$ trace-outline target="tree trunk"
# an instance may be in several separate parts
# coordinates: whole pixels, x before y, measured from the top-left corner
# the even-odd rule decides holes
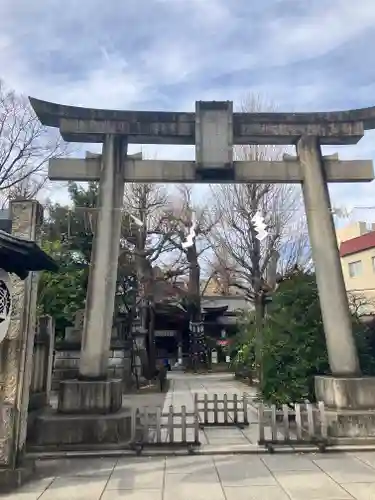
[[[145,344],[146,340],[145,336],[148,332],[148,302],[146,290],[147,287],[148,277],[143,255],[139,255],[142,253],[142,235],[138,234],[137,246],[139,254],[136,257],[136,266],[138,285],[138,297],[140,306],[139,311],[140,325],[143,345],[139,347],[139,355],[142,361],[142,370],[146,375],[149,370],[149,365],[148,356]]]
[[[255,326],[256,330],[255,349],[255,357],[256,369],[259,386],[261,386],[263,378],[263,364],[262,360],[263,340],[264,319],[265,313],[265,304],[263,295],[262,290],[256,294],[255,301]]]
[[[187,251],[187,257],[190,264],[189,271],[189,320],[195,325],[202,324],[200,288],[200,269],[195,245]],[[198,336],[202,341],[201,335],[193,334],[191,333],[190,355],[192,367],[195,372],[201,363],[207,364],[205,346],[198,342]],[[204,333],[203,335],[203,342],[204,340]]]
[[[155,311],[154,304],[149,303],[149,323],[148,328],[149,328],[148,332],[149,348],[149,363],[150,373],[155,372],[156,368],[156,357],[155,334]]]

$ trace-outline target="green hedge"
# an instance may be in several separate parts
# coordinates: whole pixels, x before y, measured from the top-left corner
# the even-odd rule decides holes
[[[259,388],[260,394],[265,401],[279,405],[284,403],[289,404],[307,399],[314,402],[314,376],[318,374],[329,374],[329,369],[325,338],[320,308],[317,288],[314,275],[300,272],[281,283],[274,295],[272,304],[268,307],[268,311],[263,332],[262,359],[262,369],[263,377]],[[359,322],[358,318],[353,316],[353,328],[358,350],[362,372],[367,375],[375,375],[374,336],[373,329],[367,327]],[[253,321],[245,321],[241,326],[242,343],[238,346],[234,358],[235,370],[253,370],[255,362],[254,356],[255,350],[255,330]]]

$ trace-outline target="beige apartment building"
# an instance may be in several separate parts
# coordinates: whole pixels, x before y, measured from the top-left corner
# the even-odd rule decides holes
[[[341,262],[346,288],[349,296],[356,297],[356,304],[361,314],[375,314],[375,223],[355,222],[336,230]]]

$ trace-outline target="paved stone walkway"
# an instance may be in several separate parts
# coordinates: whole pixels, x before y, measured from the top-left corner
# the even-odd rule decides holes
[[[375,500],[375,452],[365,452],[356,454],[296,455],[256,455],[157,457],[137,457],[94,459],[80,459],[44,461],[39,464],[39,474],[43,477],[26,485],[17,492],[5,497],[10,500],[114,500],[118,499],[135,500],[316,500],[344,500],[348,499],[367,500]]]
[[[39,461],[36,479],[16,492],[2,498],[13,500],[107,500],[125,499],[130,500],[324,500],[375,500],[375,451],[357,453],[297,454],[222,455],[208,456],[151,457],[135,457],[51,460]],[[172,374],[172,383],[165,402],[165,410],[170,404],[185,405],[192,410],[194,392],[241,394],[246,386],[232,380],[226,375],[219,374],[203,376]],[[239,440],[250,444],[256,437],[236,429],[228,430],[216,429],[214,433],[206,436],[208,442],[217,441],[231,443]]]
[[[198,375],[186,374],[179,372],[174,373],[172,372],[170,376],[170,388],[168,393],[164,402],[163,412],[167,413],[170,405],[174,405],[176,410],[184,404],[188,411],[194,409],[194,392],[200,395],[205,394],[218,394],[220,399],[226,392],[230,398],[236,393],[240,398],[245,391],[250,397],[255,395],[255,390],[234,379],[232,374],[223,373],[219,373],[204,375]],[[236,427],[228,428],[206,427],[205,430],[200,432],[200,440],[203,445],[211,445],[216,447],[227,447],[228,443],[233,446],[244,446],[257,443],[258,437],[258,430],[256,410],[250,406],[249,413],[250,426],[242,430]]]

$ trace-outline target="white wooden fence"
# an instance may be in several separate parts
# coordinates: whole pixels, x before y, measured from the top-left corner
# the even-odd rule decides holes
[[[200,445],[199,436],[199,420],[196,412],[188,412],[185,406],[181,406],[180,411],[175,411],[174,405],[170,405],[168,413],[163,413],[161,408],[151,408],[147,407],[134,410],[131,421],[132,423],[132,446],[140,453],[145,446],[155,446],[182,447],[193,448]]]
[[[327,424],[325,413],[324,403],[321,402],[316,405],[311,403],[295,404],[293,409],[287,405],[283,405],[281,409],[277,409],[275,404],[269,407],[265,407],[261,402],[258,406],[259,445],[263,445],[272,453],[275,446],[286,445],[296,446],[310,444],[316,445],[323,452],[328,443]]]
[[[232,426],[243,427],[249,425],[248,414],[248,399],[246,394],[244,393],[240,399],[237,394],[233,394],[230,399],[226,393],[224,396],[219,398],[218,394],[209,395],[205,394],[201,397],[197,394],[194,395],[194,407],[195,411],[199,416],[200,425],[203,427],[208,426]]]

